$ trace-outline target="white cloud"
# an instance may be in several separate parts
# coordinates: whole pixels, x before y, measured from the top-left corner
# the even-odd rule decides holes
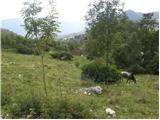
[[[125,2],[125,10],[131,9],[132,10],[137,11],[135,12],[140,12],[147,13],[148,12],[159,11],[160,6],[158,5],[160,5],[160,1],[158,0],[122,0],[120,1]]]
[[[89,2],[90,1],[92,0],[56,0],[55,3],[56,1],[57,12],[59,13],[59,17],[61,20],[70,21],[77,21],[84,20],[84,16],[86,13]]]
[[[21,16],[20,11],[22,7],[23,3],[24,0],[1,0],[0,3],[0,20],[12,18],[16,18]]]

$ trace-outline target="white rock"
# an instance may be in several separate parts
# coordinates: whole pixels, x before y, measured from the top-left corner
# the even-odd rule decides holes
[[[106,108],[105,110],[107,114],[108,114],[113,117],[116,117],[116,112],[110,108]]]
[[[83,94],[87,95],[87,92],[85,90]]]
[[[88,96],[89,95],[93,94],[91,93],[102,94],[102,90],[104,90],[99,86],[94,86],[96,87],[92,87],[80,89],[80,90],[83,94],[87,94],[88,92]]]
[[[92,91],[98,94],[102,94],[102,90],[104,90],[99,86],[95,86],[97,87],[91,87]]]

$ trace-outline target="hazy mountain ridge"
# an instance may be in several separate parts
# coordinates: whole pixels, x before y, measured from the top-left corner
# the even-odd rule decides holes
[[[126,14],[130,20],[137,21],[141,19],[144,13],[140,12],[136,12],[132,10],[128,10],[127,9]],[[154,13],[153,18],[156,18],[154,19],[159,20],[159,12],[158,11],[154,11],[156,12],[152,12]]]
[[[60,24],[60,31],[62,32],[57,33],[58,36],[62,36],[74,33],[76,32],[76,33],[80,31],[83,31],[85,26],[83,22],[71,22],[61,21]],[[23,19],[19,18],[16,18],[12,19],[2,20],[1,23],[2,26],[0,27],[3,28],[8,29],[20,35],[23,35],[23,37],[26,33],[23,26]]]
[[[85,23],[83,22],[73,22],[59,21],[61,22],[60,27],[60,31],[62,32],[58,33],[56,34],[58,34],[58,38],[70,38],[80,34],[84,33]],[[25,31],[22,25],[23,25],[23,21],[22,18],[16,18],[14,19],[2,20],[1,23],[2,21],[2,26],[0,27],[7,29],[8,29],[20,35],[23,35],[24,36],[26,32]],[[141,19],[143,14],[144,13],[138,12],[136,12],[132,10],[127,10],[126,13],[129,19],[135,21],[137,21]],[[154,14],[153,18],[154,18],[159,21],[159,12],[154,12]],[[82,33],[80,32],[78,31],[82,31]]]

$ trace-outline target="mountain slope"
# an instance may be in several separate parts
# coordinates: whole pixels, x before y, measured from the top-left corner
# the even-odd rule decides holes
[[[20,35],[23,35],[23,37],[26,33],[22,25],[23,25],[23,20],[19,18],[16,18],[12,19],[2,20],[1,24],[2,22],[2,28],[4,28],[12,31]]]
[[[69,34],[77,32],[82,31],[84,30],[85,24],[82,22],[71,22],[61,21],[60,28],[59,28],[61,32],[60,33],[56,33],[59,35],[60,35],[60,36]],[[2,20],[2,26],[0,27],[8,29],[16,33],[24,36],[26,33],[23,26],[22,27],[23,23],[23,19],[19,18],[14,18],[16,19],[12,19]]]
[[[144,13],[140,12],[136,12],[132,10],[128,10],[127,9],[126,14],[130,20],[137,21],[141,19]],[[158,22],[159,18],[159,12],[152,12],[154,13],[153,18],[155,18]]]
[[[59,37],[73,33],[76,33],[80,31],[84,31],[85,27],[85,23],[83,21],[79,22],[72,22],[60,21],[61,25],[60,23],[60,28],[59,28],[61,32],[59,33],[57,33]],[[0,27],[8,29],[16,33],[24,36],[26,32],[25,31],[23,27],[22,28],[23,22],[24,21],[20,18],[16,18],[14,19],[2,20],[2,26]],[[127,10],[126,13],[130,20],[136,21],[141,19],[142,17],[143,13],[139,12],[135,12],[132,10]],[[159,20],[159,12],[154,12],[154,14],[153,18],[155,18],[158,22]]]

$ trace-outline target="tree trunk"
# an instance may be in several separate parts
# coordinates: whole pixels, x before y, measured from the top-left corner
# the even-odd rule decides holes
[[[48,96],[47,91],[45,78],[45,71],[44,66],[45,68],[44,63],[44,57],[42,52],[41,57],[42,68],[43,76],[43,80],[44,86],[46,97]]]

